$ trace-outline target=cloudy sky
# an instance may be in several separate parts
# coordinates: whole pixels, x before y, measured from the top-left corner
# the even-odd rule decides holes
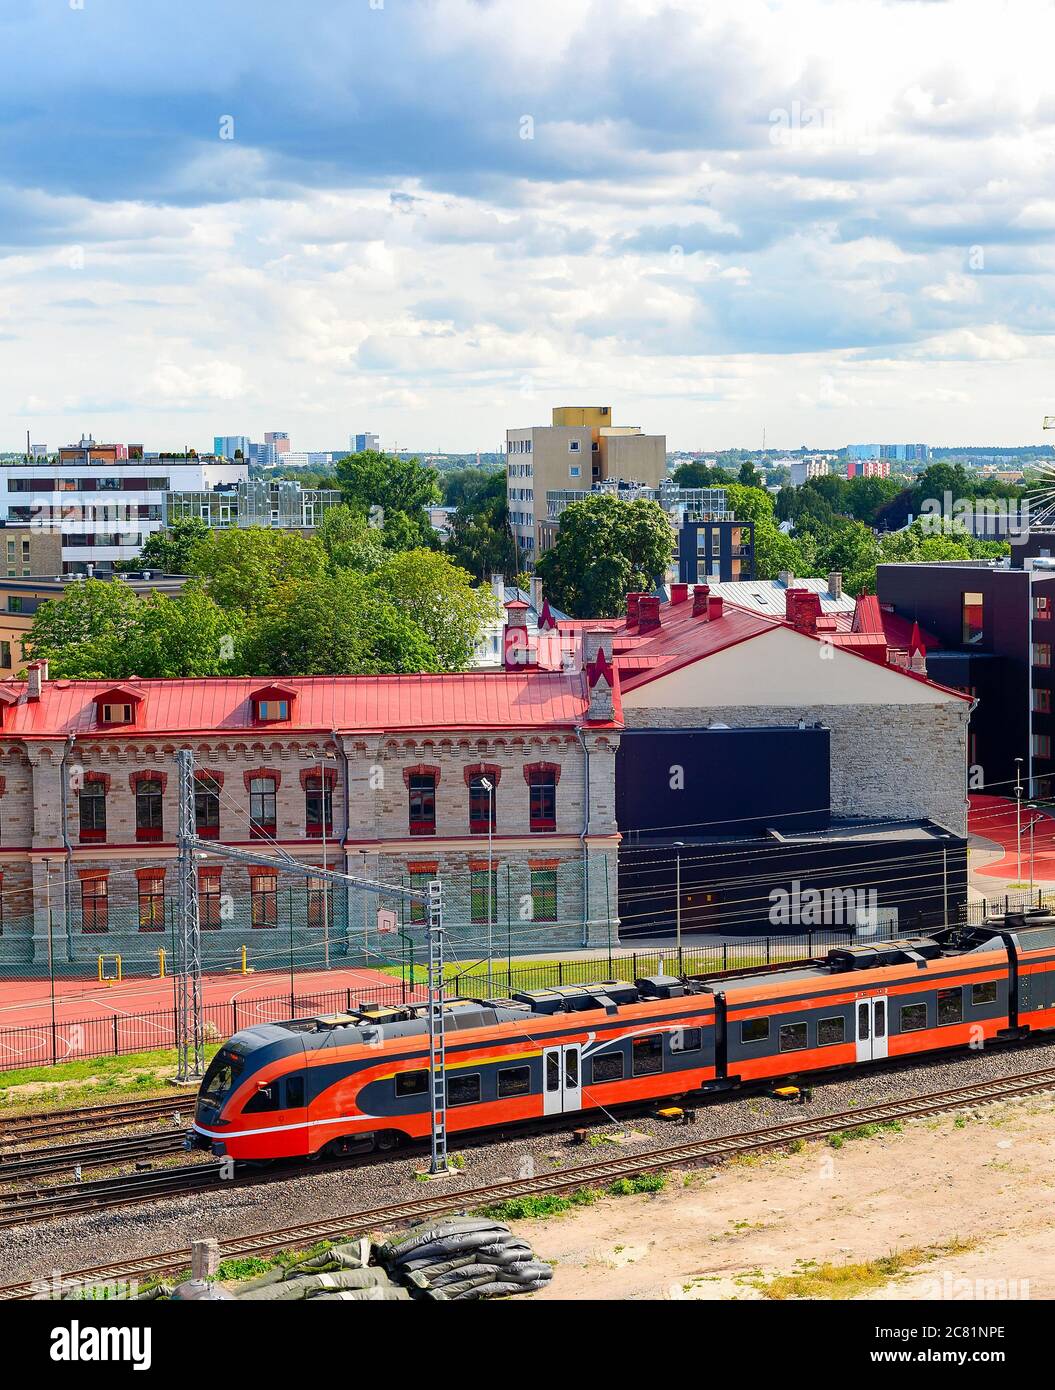
[[[389,446],[495,448],[506,426],[545,423],[553,403],[611,403],[616,420],[666,432],[671,447],[759,446],[864,442],[1043,442],[1041,416],[1055,412],[1055,86],[1055,6],[1043,0],[264,0],[0,0],[0,449],[18,447],[26,432],[53,447],[80,436],[207,448],[214,434],[289,429],[295,448],[341,447],[352,430],[375,429]]]

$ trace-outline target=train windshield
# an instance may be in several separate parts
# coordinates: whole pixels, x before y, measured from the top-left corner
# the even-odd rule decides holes
[[[223,1048],[214,1058],[207,1071],[201,1087],[200,1098],[213,1104],[219,1106],[234,1087],[245,1064],[245,1058],[231,1049]]]

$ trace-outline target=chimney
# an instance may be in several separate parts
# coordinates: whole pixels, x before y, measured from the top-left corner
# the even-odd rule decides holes
[[[694,617],[701,617],[705,620],[709,619],[709,602],[710,590],[707,584],[698,584],[694,587],[693,596],[693,607],[692,612]]]
[[[689,587],[688,583],[673,583],[670,587],[670,602],[672,606],[682,603],[687,601],[688,597]]]
[[[843,591],[843,577],[841,572],[837,571],[829,572],[828,579],[828,592],[831,597],[835,599],[841,599]]]
[[[536,664],[537,654],[531,650],[527,625],[528,604],[521,600],[513,600],[505,605],[506,618],[503,633],[503,665],[506,670],[520,669]]]
[[[541,577],[537,576],[532,576],[529,581],[531,606],[538,615],[542,612],[544,598],[543,593],[543,583]]]
[[[27,668],[28,685],[27,690],[27,701],[39,701],[41,697],[43,684],[48,680],[49,667],[46,658],[32,663]]]
[[[639,616],[639,607],[642,596],[639,592],[632,592],[627,594],[626,623],[626,628],[630,630],[637,627]]]
[[[657,596],[647,595],[642,595],[639,602],[638,619],[638,633],[643,634],[657,630],[663,625],[660,614],[660,600]]]
[[[909,668],[913,673],[926,677],[927,671],[926,649],[922,637],[918,622],[914,622],[913,628],[910,640],[910,651]]]
[[[821,615],[820,595],[805,589],[796,589],[788,592],[786,596],[786,619],[801,631],[813,633],[817,631],[817,622]]]
[[[500,574],[492,574],[490,581],[491,589],[493,596],[497,599],[499,603],[504,605],[505,601],[505,586],[504,575]]]
[[[587,717],[589,721],[610,721],[614,715],[614,703],[613,694],[615,679],[612,661],[612,632],[605,629],[585,630],[583,637],[583,652],[584,670],[589,698]]]
[[[724,601],[722,596],[712,595],[709,598],[709,620],[714,621],[722,618],[724,614]]]
[[[778,582],[786,588],[791,588],[794,586],[795,578],[791,572],[787,571],[781,571],[778,575]]]

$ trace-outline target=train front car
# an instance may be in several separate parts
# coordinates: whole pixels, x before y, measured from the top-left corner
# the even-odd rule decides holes
[[[295,1022],[257,1025],[235,1034],[216,1054],[207,1071],[198,1094],[193,1127],[193,1146],[236,1160],[265,1161],[309,1154],[305,1078],[303,1024]]]

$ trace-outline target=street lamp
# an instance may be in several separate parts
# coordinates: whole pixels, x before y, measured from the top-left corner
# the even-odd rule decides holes
[[[488,997],[493,996],[492,930],[492,884],[493,864],[492,859],[493,827],[493,784],[487,777],[481,777],[480,784],[488,795],[488,844],[487,867],[487,987]]]
[[[1021,840],[1022,828],[1021,821],[1022,799],[1021,765],[1023,761],[1021,757],[1015,757],[1016,771],[1015,793],[1016,799],[1017,849],[1017,874],[1016,881],[1020,888],[1022,880],[1022,851]]]
[[[319,765],[324,762],[336,762],[336,756],[330,753],[320,754],[311,751],[308,755],[317,766],[320,783],[321,820],[323,862],[324,871],[328,870],[327,843],[327,809],[332,810],[332,795],[327,798],[327,781],[324,768]],[[327,971],[330,965],[329,954],[329,881],[325,877],[322,882],[323,904],[324,958],[324,967]]]

